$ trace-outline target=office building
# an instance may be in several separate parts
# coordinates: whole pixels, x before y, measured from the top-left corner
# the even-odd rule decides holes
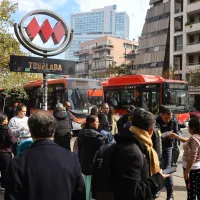
[[[71,16],[71,27],[74,31],[74,38],[71,45],[67,51],[66,50],[65,58],[68,60],[76,60],[77,58],[73,56],[73,52],[78,51],[80,43],[87,42],[87,41],[96,39],[105,36],[113,36],[125,39],[129,39],[129,25],[130,27],[129,16],[125,13],[127,12],[116,12],[116,5],[111,5],[113,6],[107,6],[103,8],[97,9],[93,9],[92,11],[88,12],[84,12],[73,14]]]
[[[76,73],[77,77],[98,78],[105,78],[111,76],[108,72],[109,67],[115,62],[115,66],[119,66],[123,64],[127,65],[131,67],[135,64],[134,63],[135,57],[137,52],[138,44],[137,42],[118,38],[107,36],[100,38],[83,43],[80,44],[80,50],[76,52],[74,52],[74,55],[78,57],[79,61],[79,62],[76,66]]]
[[[174,71],[181,79],[189,81],[189,85],[193,85],[196,80],[192,80],[193,76],[191,74],[196,72],[196,70],[200,72],[199,68],[200,66],[200,1],[196,0],[172,0],[171,3],[171,27],[170,44],[171,48],[170,55],[170,65],[173,66]],[[190,103],[192,106],[195,101],[198,105],[200,102],[200,86],[190,86],[189,90],[190,94]]]
[[[150,0],[150,7],[147,12],[144,26],[143,27],[142,33],[139,44],[138,53],[136,57],[133,73],[143,74],[156,75],[162,75],[164,71],[168,70],[169,66],[169,53],[170,31],[170,0]]]

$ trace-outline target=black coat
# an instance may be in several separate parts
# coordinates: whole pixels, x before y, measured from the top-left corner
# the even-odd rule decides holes
[[[115,139],[118,146],[115,154],[114,155],[112,170],[113,181],[114,189],[115,200],[147,200],[152,199],[156,192],[160,190],[164,185],[164,180],[161,174],[158,173],[150,177],[149,166],[149,157],[146,148],[134,134],[128,131],[120,135],[120,134],[115,135]],[[132,144],[136,144],[140,149],[136,149]],[[141,157],[143,153],[144,157]],[[139,150],[141,151],[139,154]]]
[[[31,147],[18,156],[12,160],[8,170],[7,177],[7,181],[5,189],[5,200],[85,200],[85,190],[84,183],[77,155],[61,147],[50,140],[41,140],[33,143]]]
[[[99,150],[101,146],[105,143],[105,140],[101,134],[100,134],[96,131],[92,129],[88,129],[84,128],[79,132],[78,141],[78,154],[82,172],[85,175],[92,175],[93,164],[93,160],[97,150]]]
[[[67,112],[65,111],[56,111],[58,112],[54,112],[53,114],[57,122],[57,128],[55,132],[54,139],[55,143],[56,143],[66,149],[71,150],[70,146],[71,132],[71,119],[69,117]]]
[[[13,134],[10,129],[9,129],[7,125],[0,125],[0,152],[12,152],[12,143],[13,145],[16,141],[15,140],[15,138]]]

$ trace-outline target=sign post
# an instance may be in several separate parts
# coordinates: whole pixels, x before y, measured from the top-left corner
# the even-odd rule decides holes
[[[47,10],[40,9],[30,12],[24,16],[19,24],[14,24],[14,29],[16,36],[19,41],[26,49],[35,54],[44,57],[42,58],[37,57],[15,56],[10,56],[10,71],[20,72],[37,73],[43,73],[43,109],[47,111],[48,90],[47,77],[47,73],[56,74],[61,74],[70,75],[74,74],[75,70],[75,61],[67,61],[55,59],[47,59],[50,57],[58,55],[62,53],[67,50],[72,41],[73,37],[73,30],[69,31],[69,29],[67,25],[63,19],[55,13]],[[43,43],[47,43],[51,37],[55,46],[57,47],[51,48],[44,48],[35,44],[32,42],[37,35],[39,35]],[[39,15],[43,15],[52,18],[56,23],[52,29],[49,19],[44,20],[42,26],[39,26],[38,22],[36,18]],[[31,21],[28,24],[26,28],[24,24],[29,17],[32,17]]]

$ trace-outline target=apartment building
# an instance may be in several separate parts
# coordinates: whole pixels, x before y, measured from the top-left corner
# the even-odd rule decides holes
[[[170,65],[173,66],[175,73],[179,75],[180,79],[188,80],[190,84],[194,81],[191,76],[191,72],[195,72],[200,66],[200,0],[171,0],[171,21],[170,25],[171,27],[170,44],[171,48],[170,55]],[[200,87],[190,87],[190,103],[195,102],[195,100],[200,103]]]
[[[136,57],[133,73],[143,74],[156,75],[162,75],[164,71],[169,68],[169,59],[170,25],[170,0],[150,0],[150,7],[147,12],[145,22],[140,39],[138,51],[138,55]]]
[[[105,6],[104,8],[94,9],[89,12],[85,12],[75,13],[71,15],[71,27],[74,31],[74,37],[72,43],[69,48],[66,52],[65,55],[65,59],[68,60],[75,60],[78,58],[74,56],[74,52],[78,50],[79,48],[80,43],[87,42],[87,41],[96,39],[105,36],[112,36],[125,39],[129,39],[129,33],[130,21],[129,17],[126,12],[117,12],[117,8],[116,4],[111,6]]]
[[[111,76],[108,72],[109,65],[110,67],[114,62],[116,66],[119,66],[123,64],[129,65],[131,67],[133,66],[135,58],[137,52],[138,44],[137,42],[118,38],[107,36],[97,39],[93,40],[83,43],[80,44],[80,50],[75,52],[74,51],[74,56],[78,56],[79,62],[76,66],[76,75],[77,77],[100,78],[105,78]]]

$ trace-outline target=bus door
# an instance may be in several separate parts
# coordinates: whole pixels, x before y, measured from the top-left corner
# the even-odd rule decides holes
[[[159,89],[153,88],[155,89],[151,88],[141,88],[139,92],[140,94],[140,101],[141,107],[153,113],[154,114],[158,114],[159,110],[160,102],[159,104],[160,100],[160,93]]]

